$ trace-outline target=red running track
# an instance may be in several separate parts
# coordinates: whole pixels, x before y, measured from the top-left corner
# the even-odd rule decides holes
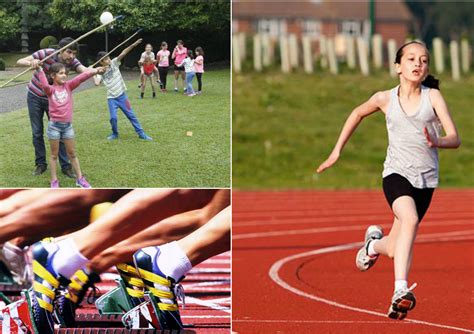
[[[417,282],[418,286],[415,290],[418,304],[403,322],[386,318],[393,290],[393,262],[388,258],[380,257],[376,265],[367,272],[359,272],[355,265],[355,255],[363,239],[366,226],[380,223],[388,234],[393,218],[381,191],[233,192],[233,290],[232,330],[239,333],[400,333],[474,333],[474,190],[437,190],[430,208],[419,229],[409,283]]]

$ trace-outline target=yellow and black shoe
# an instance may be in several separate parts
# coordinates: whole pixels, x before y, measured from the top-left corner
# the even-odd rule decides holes
[[[156,260],[160,254],[160,249],[157,247],[147,247],[141,249],[134,254],[134,262],[140,276],[145,283],[145,287],[150,293],[150,297],[153,302],[160,324],[162,330],[171,329],[182,329],[183,325],[180,316],[178,304],[177,300],[180,299],[184,303],[184,291],[181,285],[177,283],[174,279],[163,274],[156,264]]]
[[[100,276],[93,272],[89,272],[85,269],[79,269],[73,276],[65,292],[58,297],[55,307],[55,312],[62,328],[63,327],[72,328],[76,327],[75,318],[75,314],[76,310],[80,305],[90,287],[94,293],[97,289],[94,284],[100,281]],[[93,304],[93,301],[89,302]]]
[[[44,240],[33,244],[32,249],[34,278],[32,287],[33,293],[31,300],[32,317],[34,321],[34,325],[39,333],[50,334],[54,333],[53,305],[57,295],[58,287],[67,285],[68,281],[56,273],[52,267],[52,260],[55,254],[58,250],[58,246],[50,240]]]
[[[144,300],[144,289],[145,285],[142,279],[141,279],[137,270],[135,267],[126,263],[121,263],[116,266],[117,269],[124,284],[130,304],[135,307],[141,304]]]

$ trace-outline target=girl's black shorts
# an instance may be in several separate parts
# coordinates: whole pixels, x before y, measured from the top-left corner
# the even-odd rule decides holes
[[[394,173],[387,176],[383,178],[383,188],[385,196],[391,208],[392,208],[393,203],[398,197],[405,196],[409,196],[413,198],[416,205],[419,221],[420,223],[424,216],[431,202],[432,196],[433,196],[434,188],[424,188],[422,189],[413,187],[409,181],[404,177],[398,174]]]

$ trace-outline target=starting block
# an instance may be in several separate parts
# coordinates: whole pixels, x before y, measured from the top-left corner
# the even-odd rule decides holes
[[[159,321],[154,309],[153,304],[150,299],[146,301],[128,311],[122,318],[122,322],[127,329],[136,329],[151,328],[160,329]]]
[[[121,315],[129,311],[134,307],[129,296],[126,291],[126,287],[122,279],[119,278],[115,280],[118,286],[96,300],[95,305],[101,315],[114,315],[119,314]]]
[[[31,301],[30,290],[23,290],[21,293],[22,298],[15,302],[5,306],[4,308],[0,309],[0,328],[2,333],[35,334],[40,334],[37,330],[32,319],[33,319],[33,315],[31,311]]]

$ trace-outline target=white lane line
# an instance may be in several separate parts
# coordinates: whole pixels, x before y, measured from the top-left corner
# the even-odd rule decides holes
[[[280,278],[279,274],[279,270],[287,263],[300,258],[317,255],[354,249],[359,247],[364,243],[358,242],[318,249],[289,256],[279,260],[273,264],[269,271],[269,275],[272,280],[283,288],[297,295],[333,306],[352,311],[369,314],[386,318],[387,314],[351,306],[343,304],[307,293],[296,288],[290,285]],[[472,333],[474,332],[473,330],[457,327],[413,319],[405,319],[404,321],[412,323],[421,324],[429,326],[454,330],[463,332]],[[431,235],[425,235],[425,242],[438,240],[435,238],[429,238]],[[454,231],[457,232],[464,232],[462,231]]]
[[[203,282],[186,284],[185,287],[190,288],[200,287],[207,286],[211,286],[230,285],[231,282],[229,278],[228,280],[213,282],[214,281],[208,282]],[[183,285],[185,283],[184,281]]]
[[[317,233],[324,233],[345,231],[364,230],[369,226],[365,223],[364,225],[346,226],[325,227],[305,229],[297,229],[278,231],[257,232],[253,233],[249,233],[233,234],[232,239],[236,240],[254,238],[267,237],[278,236],[295,235]],[[427,227],[436,226],[443,226],[466,225],[473,225],[472,220],[467,222],[462,223],[454,224],[452,222],[434,223],[422,225]],[[391,228],[392,224],[380,224],[383,228],[387,229]],[[266,225],[263,222],[262,225]]]
[[[219,310],[230,314],[231,312],[230,307],[219,305],[215,303],[205,300],[197,299],[199,298],[190,297],[186,297],[186,300],[191,304],[195,304],[203,306],[210,308],[214,310]]]
[[[196,316],[190,315],[181,315],[181,318],[196,319],[204,319],[221,318],[229,318],[230,320],[230,315],[206,315],[194,315]]]

